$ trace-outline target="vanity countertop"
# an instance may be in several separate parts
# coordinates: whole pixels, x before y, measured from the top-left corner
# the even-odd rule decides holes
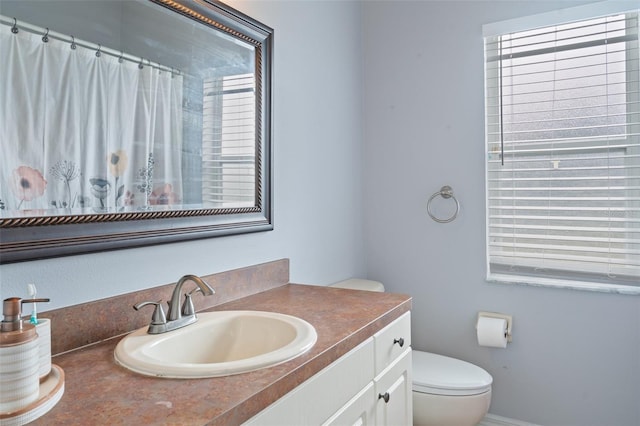
[[[313,348],[302,356],[276,366],[252,372],[224,377],[203,379],[167,379],[142,376],[115,364],[112,354],[122,335],[93,345],[54,356],[52,362],[65,371],[65,392],[59,403],[48,413],[31,424],[40,425],[170,425],[237,425],[247,420],[406,312],[411,309],[411,296],[389,293],[381,293],[308,285],[288,284],[217,306],[213,310],[250,310],[273,311],[297,316],[309,322],[316,328],[318,339]]]

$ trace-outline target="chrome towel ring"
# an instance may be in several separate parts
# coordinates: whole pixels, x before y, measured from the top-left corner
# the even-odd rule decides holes
[[[453,194],[453,191],[451,187],[447,185],[445,185],[437,192],[432,195],[429,199],[427,203],[427,211],[430,217],[435,221],[439,223],[447,223],[452,221],[456,218],[460,208],[460,204]],[[431,211],[431,203],[433,199],[438,196],[441,196],[442,198],[447,199],[452,198],[456,205],[455,211],[452,216],[446,219],[441,219],[436,217]]]

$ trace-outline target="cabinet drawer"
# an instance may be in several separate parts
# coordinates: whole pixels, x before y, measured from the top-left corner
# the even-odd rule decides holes
[[[375,351],[375,374],[377,375],[407,349],[411,346],[411,327],[410,312],[407,312],[374,335]]]

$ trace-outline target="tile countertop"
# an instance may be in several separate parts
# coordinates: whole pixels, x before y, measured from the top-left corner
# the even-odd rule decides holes
[[[115,364],[113,354],[116,345],[122,336],[53,357],[52,361],[65,371],[65,392],[59,403],[49,412],[31,424],[38,425],[191,425],[237,425],[245,421],[337,359],[400,316],[411,309],[411,298],[406,295],[293,284],[288,284],[217,306],[211,310],[255,310],[279,312],[300,317],[316,327],[318,339],[313,348],[306,354],[280,365],[248,373],[210,379],[167,379],[142,376]]]

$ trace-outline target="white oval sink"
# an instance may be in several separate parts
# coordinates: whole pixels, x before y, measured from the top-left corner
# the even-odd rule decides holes
[[[300,318],[278,313],[258,311],[217,311],[198,314],[198,322],[166,333],[152,335],[147,333],[147,326],[137,330],[122,339],[115,349],[114,356],[117,363],[135,372],[146,375],[170,378],[199,378],[223,376],[251,371],[276,365],[292,359],[308,351],[316,343],[317,335],[313,326]]]

